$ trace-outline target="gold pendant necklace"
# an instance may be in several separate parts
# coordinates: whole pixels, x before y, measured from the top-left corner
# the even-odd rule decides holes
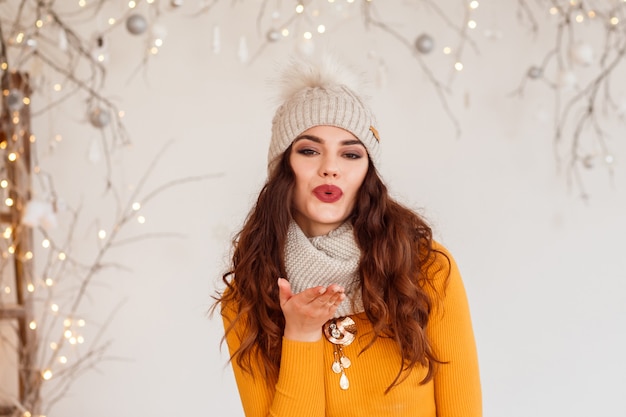
[[[334,373],[341,374],[339,384],[341,389],[346,390],[349,388],[349,381],[344,370],[351,366],[351,360],[343,353],[343,347],[349,345],[354,341],[357,330],[356,325],[353,319],[349,317],[332,318],[324,324],[323,329],[324,334],[327,340],[333,344],[334,348],[334,359],[331,368]]]

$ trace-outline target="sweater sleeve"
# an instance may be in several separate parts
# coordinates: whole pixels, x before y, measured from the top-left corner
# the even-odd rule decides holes
[[[439,365],[434,380],[435,399],[437,412],[437,417],[482,417],[482,400],[477,353],[466,292],[457,266],[451,254],[440,245],[434,245],[437,252],[437,261],[429,270],[436,289],[435,306],[427,331],[439,360],[446,362]]]
[[[281,361],[278,380],[275,386],[271,386],[263,377],[262,367],[257,360],[252,360],[252,375],[239,366],[235,357],[231,362],[245,416],[250,417],[289,417],[297,415],[304,417],[325,417],[324,375],[323,360],[323,341],[311,342],[300,342],[283,339]],[[239,329],[237,327],[227,334],[226,339],[231,356],[240,346]],[[233,315],[222,312],[225,329],[230,325]]]

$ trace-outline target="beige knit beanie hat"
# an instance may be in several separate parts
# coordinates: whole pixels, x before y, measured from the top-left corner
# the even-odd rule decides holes
[[[272,123],[272,135],[268,155],[268,168],[271,173],[282,154],[301,133],[314,126],[325,125],[338,127],[350,132],[363,143],[371,160],[376,166],[379,156],[379,138],[372,112],[355,90],[359,81],[356,76],[330,56],[325,56],[317,62],[301,59],[293,60],[283,73],[280,81],[282,93],[282,103],[277,110]]]

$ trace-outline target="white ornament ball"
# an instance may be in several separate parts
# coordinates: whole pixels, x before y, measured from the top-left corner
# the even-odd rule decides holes
[[[148,23],[144,16],[137,14],[133,14],[127,18],[126,23],[126,27],[128,31],[132,34],[137,35],[144,33],[148,27]]]
[[[270,42],[272,43],[276,42],[280,40],[281,35],[278,31],[274,29],[270,29],[267,33],[266,35],[266,39]]]
[[[23,108],[24,104],[24,97],[22,92],[18,90],[12,89],[7,96],[7,106],[10,111],[19,111]]]
[[[594,57],[594,51],[592,47],[588,44],[580,42],[572,46],[570,50],[570,57],[574,63],[584,66],[587,66],[593,63]]]
[[[110,122],[110,116],[108,111],[99,107],[93,109],[90,113],[89,118],[90,122],[94,127],[98,128],[102,128],[107,126]]]
[[[430,35],[426,34],[420,34],[416,39],[414,45],[418,52],[425,54],[429,53],[433,50],[434,46],[434,40]]]
[[[532,79],[537,79],[542,77],[543,73],[543,72],[542,68],[536,66],[532,66],[528,69],[527,73],[528,77]]]
[[[578,81],[576,76],[573,71],[567,70],[562,70],[558,76],[557,84],[560,89],[567,91],[573,89]]]

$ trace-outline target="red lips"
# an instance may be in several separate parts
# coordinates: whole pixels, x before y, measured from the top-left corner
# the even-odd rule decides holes
[[[327,203],[333,203],[337,201],[341,198],[343,194],[342,190],[338,187],[333,185],[322,185],[313,189],[314,195],[321,201]]]

